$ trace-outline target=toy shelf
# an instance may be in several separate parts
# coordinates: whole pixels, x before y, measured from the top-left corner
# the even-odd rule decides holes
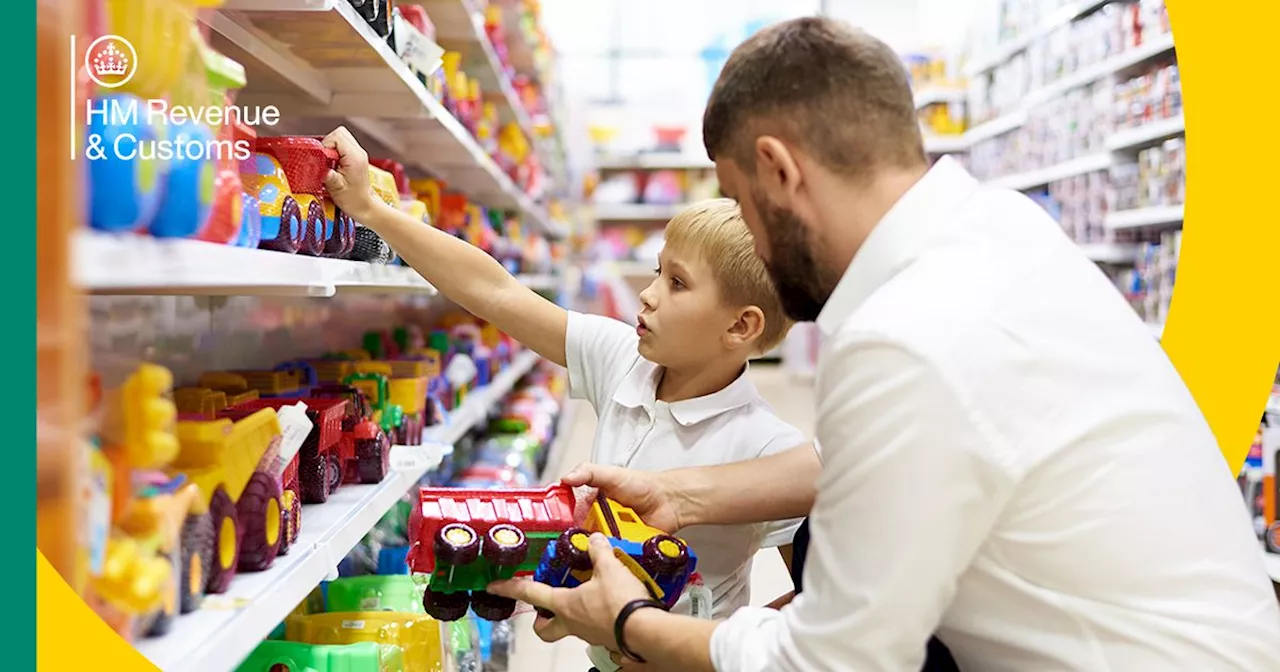
[[[923,87],[915,92],[914,96],[916,109],[920,109],[935,104],[957,102],[965,102],[967,95],[965,88],[953,87],[932,85]]]
[[[513,121],[531,138],[537,138],[532,119],[523,104],[485,31],[485,16],[472,0],[411,0],[412,4],[421,5],[426,9],[437,31],[437,39],[442,47],[462,53],[465,71],[475,74],[483,90],[489,92],[487,100],[496,103],[502,123]],[[549,166],[555,163],[545,143],[533,142],[543,164]]]
[[[1020,190],[1026,190],[1049,184],[1060,180],[1109,168],[1112,163],[1112,156],[1108,153],[1098,153],[1073,159],[1040,169],[1018,173],[993,179],[987,182],[990,186]]]
[[[966,151],[969,145],[964,135],[933,135],[926,132],[924,136],[924,141],[925,149],[928,154],[935,155],[958,153]]]
[[[1175,205],[1171,206],[1158,206],[1116,211],[1107,214],[1105,220],[1106,228],[1113,231],[1140,228],[1147,228],[1156,227],[1167,228],[1180,226],[1184,218],[1184,205]]]
[[[1127,50],[1091,66],[1087,66],[1056,81],[1032,90],[1022,97],[1017,108],[975,126],[965,134],[965,142],[970,147],[977,143],[1016,130],[1026,123],[1030,109],[1061,96],[1072,90],[1111,76],[1128,73],[1145,64],[1174,52],[1174,41],[1172,33],[1160,36],[1145,44]],[[1144,126],[1137,129],[1127,129],[1108,141],[1109,148],[1113,142],[1128,146],[1129,138],[1152,132],[1168,132],[1168,137],[1177,134],[1180,130],[1170,132],[1160,128],[1154,129]]]
[[[175,619],[173,630],[163,637],[139,640],[137,650],[164,672],[231,672],[321,581],[335,577],[338,563],[421,477],[440,463],[443,445],[452,445],[485,420],[491,407],[504,397],[538,360],[537,355],[527,350],[488,386],[475,390],[445,424],[428,428],[424,433],[424,447],[393,447],[393,467],[397,459],[396,453],[409,448],[420,455],[410,468],[391,472],[380,484],[343,486],[323,505],[307,505],[303,510],[303,524],[297,543],[288,555],[279,557],[268,571],[238,575],[226,594],[208,597],[202,609]]]
[[[291,132],[322,135],[342,118],[367,146],[385,149],[387,155],[443,178],[450,186],[489,206],[519,210],[526,221],[555,238],[565,236],[564,227],[554,221],[500,169],[459,121],[441,103],[346,0],[231,0],[209,19],[216,48],[244,65],[251,85],[237,96],[237,106],[248,107],[274,105],[290,123]],[[293,122],[306,119],[297,129]],[[266,136],[271,129],[258,129]]]
[[[120,295],[187,295],[331,297],[339,293],[401,293],[436,295],[436,289],[410,267],[295,255],[265,250],[236,247],[187,239],[163,239],[131,234],[109,234],[81,231],[75,240],[75,282],[90,293]]]
[[[964,69],[965,74],[971,77],[996,68],[1041,39],[1058,29],[1090,13],[1103,5],[1107,4],[1111,0],[1081,0],[1064,6],[1048,15],[1045,19],[1022,35],[997,46],[989,53],[971,60]]]

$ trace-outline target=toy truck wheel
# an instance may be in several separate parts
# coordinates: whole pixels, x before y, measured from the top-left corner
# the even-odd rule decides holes
[[[477,616],[485,620],[497,622],[508,620],[513,614],[516,607],[516,600],[499,596],[484,592],[477,591],[471,595],[471,607]]]
[[[184,522],[180,540],[182,565],[179,578],[180,596],[180,611],[184,614],[193,612],[200,607],[205,592],[206,576],[212,564],[215,545],[215,529],[208,513],[188,516]]]
[[[507,524],[500,524],[492,527],[486,536],[483,546],[483,554],[486,560],[497,567],[515,567],[525,561],[528,551],[528,544],[524,533],[517,527]]]
[[[302,211],[297,201],[291,196],[286,196],[282,199],[279,226],[275,235],[269,239],[264,235],[259,244],[260,248],[283,252],[292,254],[298,251],[298,241],[301,237],[302,225]]]
[[[282,527],[281,489],[277,480],[262,472],[254,472],[237,502],[237,517],[243,529],[243,543],[239,554],[238,569],[242,571],[262,571],[269,567],[277,556],[283,532]]]
[[[589,542],[590,534],[587,530],[580,528],[572,528],[562,533],[556,540],[555,562],[558,566],[580,571],[590,570],[592,565],[589,553]]]
[[[440,528],[436,535],[434,546],[435,557],[438,564],[457,566],[465,566],[475,561],[480,556],[481,541],[479,536],[471,526],[461,523],[451,523]]]
[[[312,256],[319,256],[324,252],[326,219],[323,207],[318,201],[312,200],[307,208],[302,229],[302,235],[298,246],[299,253]]]
[[[1276,521],[1269,526],[1266,532],[1264,541],[1266,549],[1272,553],[1280,553],[1280,521]]]
[[[330,494],[336,491],[343,483],[343,471],[341,461],[338,455],[332,453],[328,458],[328,468],[329,490]]]
[[[358,476],[361,483],[370,484],[381,482],[389,469],[389,442],[381,431],[375,439],[357,441],[355,449],[356,455]]]
[[[327,458],[310,451],[306,451],[302,454],[299,464],[299,478],[304,503],[311,504],[320,504],[326,502],[329,494],[329,470]]]
[[[213,561],[210,565],[208,583],[205,591],[210,594],[218,594],[226,591],[235,575],[240,548],[241,534],[236,515],[236,507],[223,487],[219,486],[215,491],[210,504],[210,514],[214,535]]]
[[[444,622],[460,620],[466,616],[470,603],[470,597],[467,592],[463,591],[448,593],[428,589],[424,592],[423,601],[424,611],[431,617]]]
[[[687,547],[681,540],[669,535],[656,535],[643,543],[643,563],[645,567],[654,577],[677,575],[687,567],[689,556]]]

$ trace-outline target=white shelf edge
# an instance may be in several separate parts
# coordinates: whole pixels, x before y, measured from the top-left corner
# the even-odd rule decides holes
[[[1135,263],[1141,246],[1134,244],[1106,243],[1083,243],[1079,246],[1088,259],[1097,263],[1122,265]]]
[[[595,208],[595,217],[597,221],[650,221],[669,220],[685,208],[687,204],[597,204]]]
[[[316,257],[225,245],[190,239],[164,239],[135,234],[113,234],[84,230],[77,233],[74,244],[74,281],[87,291],[104,294],[278,296],[303,296],[330,297],[342,291],[435,294],[435,288],[409,267]]]
[[[969,144],[964,135],[945,136],[925,134],[924,139],[924,145],[926,153],[934,155],[958,153],[967,151]]]
[[[1075,176],[1108,169],[1112,163],[1112,155],[1108,152],[1087,155],[1035,170],[1027,171],[988,180],[987,184],[992,187],[1005,188],[1021,191]]]
[[[916,109],[921,109],[930,105],[955,102],[962,103],[967,100],[967,92],[963,87],[952,86],[927,85],[915,91],[914,97]]]
[[[1184,221],[1185,205],[1174,205],[1172,206],[1158,206],[1116,211],[1107,214],[1104,221],[1105,227],[1110,231],[1149,227],[1179,225]]]
[[[704,156],[673,153],[648,153],[632,156],[600,157],[596,163],[596,168],[600,170],[692,170],[713,169],[715,164]]]
[[[1121,151],[1146,147],[1172,137],[1185,133],[1185,118],[1181,115],[1172,118],[1146,123],[1136,127],[1118,130],[1111,134],[1106,141],[1107,148],[1113,151]]]
[[[164,672],[230,672],[327,576],[331,576],[340,561],[420,478],[439,464],[444,452],[434,451],[433,462],[411,470],[391,472],[380,484],[342,486],[325,504],[304,506],[301,536],[288,555],[278,558],[268,571],[238,575],[227,594],[209,597],[210,606],[177,618],[172,631],[163,637],[139,640],[135,648]],[[449,424],[425,429],[423,442],[453,445],[487,417],[489,409],[507,395],[539,359],[534,351],[523,351],[490,385],[473,391]],[[308,526],[308,521],[318,520],[328,524]]]

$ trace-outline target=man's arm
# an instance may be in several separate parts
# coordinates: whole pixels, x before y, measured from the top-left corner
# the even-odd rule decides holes
[[[345,128],[338,128],[323,141],[340,153],[339,181],[331,178],[326,184],[336,203],[360,223],[376,232],[407,262],[442,294],[469,312],[490,323],[544,357],[562,366],[566,365],[567,312],[523,285],[487,253],[457,238],[424,223],[372,196],[367,183],[368,156]]]
[[[773,455],[719,466],[686,468],[661,472],[645,472],[616,467],[591,464],[579,465],[560,479],[566,485],[595,487],[619,502],[635,510],[647,524],[671,532],[696,524],[750,524],[805,516],[812,507],[822,464],[811,442]]]

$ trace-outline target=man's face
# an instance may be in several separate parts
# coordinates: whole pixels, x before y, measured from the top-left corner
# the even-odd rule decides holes
[[[743,217],[753,237],[756,253],[766,265],[785,312],[793,320],[807,322],[816,320],[839,279],[840,273],[822,267],[815,257],[816,242],[814,232],[792,209],[771,201],[754,178],[738,168],[731,159],[716,159],[716,172],[723,194],[739,202]]]

